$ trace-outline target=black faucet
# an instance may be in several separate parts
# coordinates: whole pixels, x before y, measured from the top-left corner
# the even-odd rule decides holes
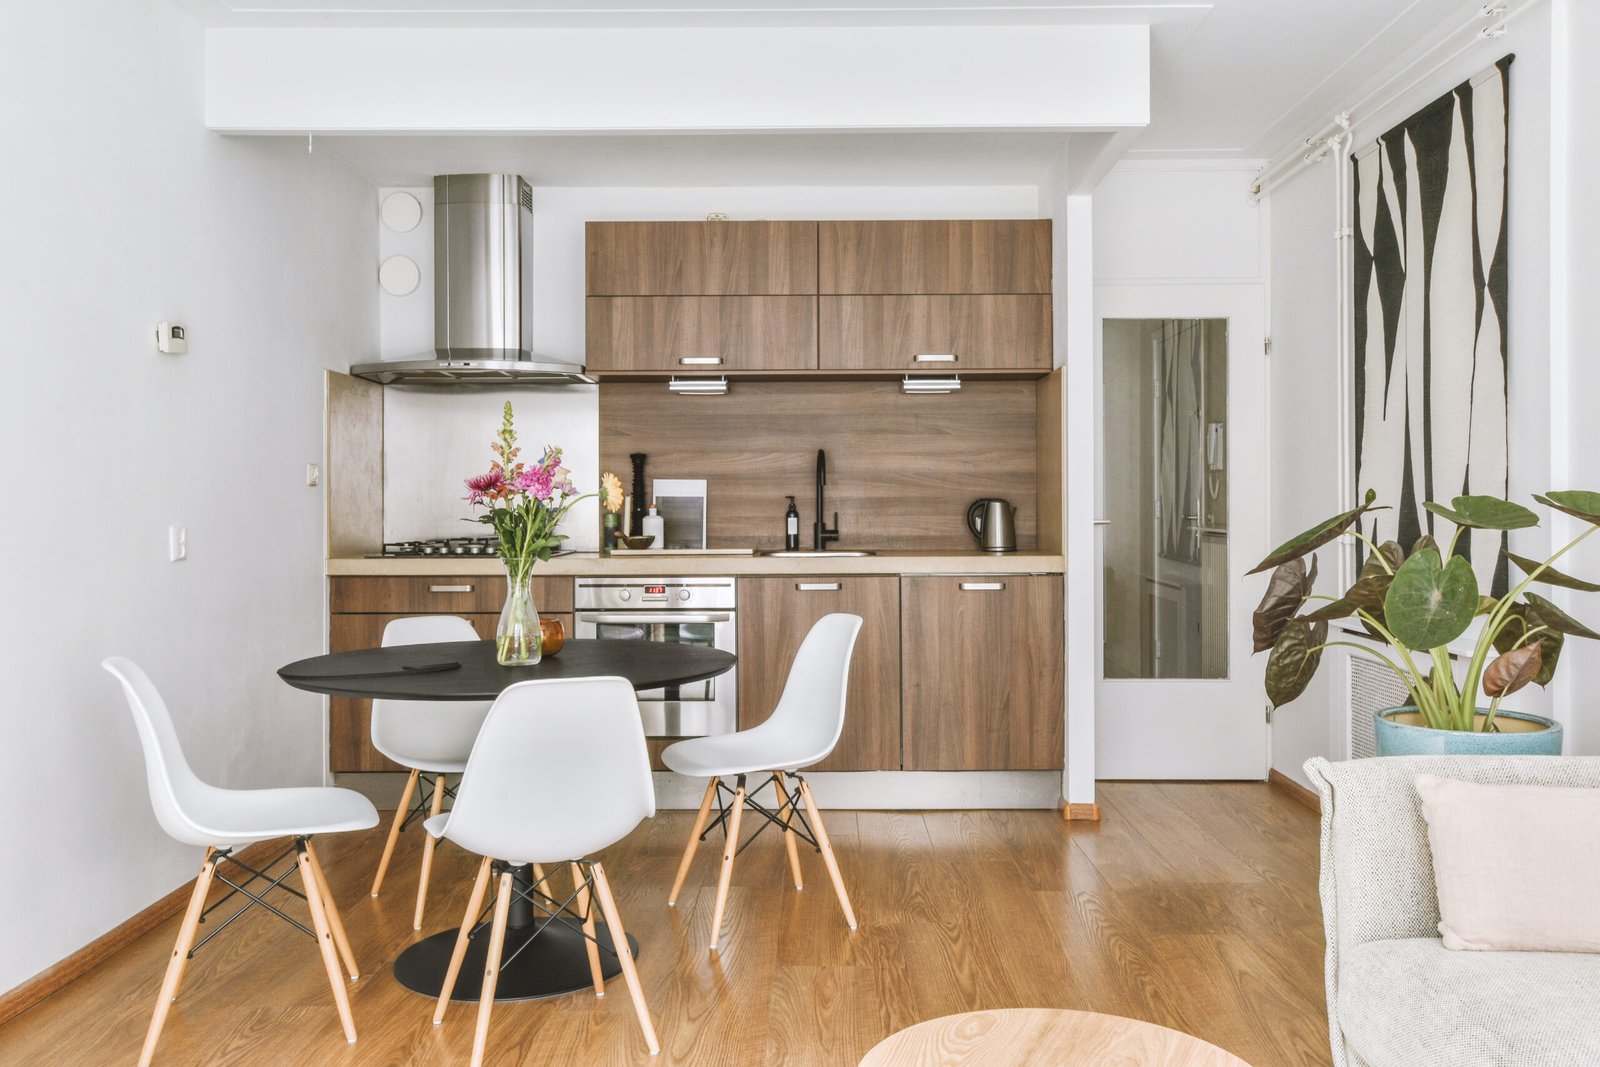
[[[819,551],[825,550],[828,543],[839,541],[838,518],[837,510],[833,516],[833,528],[829,529],[824,520],[825,509],[824,498],[824,488],[826,484],[826,465],[825,450],[819,449],[817,454],[816,475],[816,520],[814,528],[814,550]]]

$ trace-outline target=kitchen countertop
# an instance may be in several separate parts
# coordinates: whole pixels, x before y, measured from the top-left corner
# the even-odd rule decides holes
[[[852,557],[819,552],[816,559],[751,555],[689,555],[642,553],[618,553],[606,558],[594,553],[572,553],[538,565],[537,573],[545,575],[622,576],[764,575],[1049,574],[1065,572],[1063,555],[1034,552],[995,554],[973,551],[930,552],[918,551],[886,551],[874,556]],[[502,564],[494,558],[425,557],[396,559],[336,558],[328,560],[326,573],[331,576],[502,575]]]

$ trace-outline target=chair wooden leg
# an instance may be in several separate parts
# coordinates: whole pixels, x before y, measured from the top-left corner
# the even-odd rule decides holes
[[[803,880],[799,860],[796,834],[790,829],[793,816],[793,807],[790,800],[786,776],[780,771],[775,772],[776,785],[782,802],[778,810],[782,817],[784,828],[784,837],[789,863],[797,892],[803,890]]]
[[[414,930],[421,930],[422,926],[433,856],[438,843],[431,834],[425,834],[424,846],[413,926]],[[445,792],[445,776],[441,774],[436,777],[430,813],[433,818],[441,814]]]
[[[590,865],[594,876],[596,893],[609,929],[649,1052],[652,1056],[658,1054],[660,1047],[619,912],[601,864],[597,862]]]
[[[810,816],[813,830],[821,849],[825,865],[831,879],[849,927],[853,931],[857,929],[857,921],[850,903],[828,835],[808,783],[802,779],[799,786],[803,802]]]
[[[322,866],[310,842],[307,840],[306,847],[312,869],[317,879],[333,938],[351,981],[357,981],[360,976],[342,920]]]
[[[470,940],[470,934],[481,910],[490,879],[492,860],[484,856],[478,871],[453,951],[433,1017],[434,1026],[440,1025],[450,1001]]]
[[[183,974],[185,961],[194,941],[200,917],[203,912],[217,862],[214,848],[208,848],[182,921],[166,971],[139,1060],[139,1067],[149,1067],[172,1002],[175,998]]]
[[[508,870],[500,876],[490,942],[488,946],[470,1067],[480,1067],[483,1061],[508,920],[510,904],[513,896],[512,873]]]
[[[388,836],[370,892],[372,897],[378,896],[396,845],[402,826],[409,811],[412,797],[417,784],[420,772],[416,769],[412,769],[409,774],[391,825]]]
[[[732,799],[727,822],[727,832],[721,868],[719,876],[710,937],[710,949],[717,952],[735,855],[738,850],[742,816],[745,800],[745,791],[742,777]]]
[[[681,889],[696,853],[700,837],[708,820],[709,811],[715,796],[720,779],[714,777],[709,782],[697,815],[668,900],[668,907],[674,907]]]
[[[357,1037],[347,993],[327,915],[325,901],[304,839],[298,839],[297,843],[297,860],[313,925],[338,1012],[348,1043],[355,1044]]]
[[[583,926],[586,937],[586,945],[592,980],[597,997],[603,997],[605,993],[603,972],[597,943],[593,939],[596,933],[596,925],[593,905],[584,875],[578,862],[572,862],[571,872],[577,897],[576,903],[583,920]],[[613,939],[617,935],[613,932]]]

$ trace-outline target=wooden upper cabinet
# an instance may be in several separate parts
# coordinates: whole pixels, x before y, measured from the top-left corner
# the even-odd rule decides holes
[[[816,298],[811,296],[744,296],[740,297],[589,297],[586,302],[586,366],[594,372],[722,372],[748,370],[815,370],[817,362]]]
[[[588,222],[586,229],[588,296],[812,295],[817,292],[817,222],[808,221],[730,221],[726,222]]]
[[[896,770],[900,768],[900,622],[899,579],[892,576],[807,576],[801,577],[744,578],[739,580],[738,666],[740,730],[746,730],[766,720],[778,704],[797,650],[814,623],[831,612],[846,612],[861,616],[864,623],[854,648],[847,689],[845,722],[839,742],[830,756],[807,770]]]
[[[933,373],[990,370],[1050,370],[1053,350],[1051,297],[1042,295],[942,295],[820,296],[819,366],[826,370],[890,370]]]
[[[928,221],[831,221],[818,223],[819,293],[877,295],[912,294],[1050,294],[1051,288],[1052,241],[1050,220],[936,220]]]
[[[1000,575],[966,577],[906,576],[901,583],[904,766],[906,770],[1021,770],[1062,768],[1064,759],[1064,584],[1060,575],[1026,576]]]

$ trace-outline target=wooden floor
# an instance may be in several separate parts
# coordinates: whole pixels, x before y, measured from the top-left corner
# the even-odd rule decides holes
[[[664,1048],[658,1060],[648,1057],[619,977],[601,1001],[586,992],[550,1001],[501,1004],[495,1012],[489,1042],[491,1064],[848,1065],[886,1035],[920,1021],[977,1008],[1066,1007],[1128,1015],[1194,1033],[1261,1067],[1329,1063],[1323,991],[1315,815],[1264,784],[1101,784],[1102,823],[1065,823],[1053,812],[832,813],[828,823],[862,925],[848,932],[817,855],[802,853],[807,888],[795,893],[780,838],[766,833],[738,861],[722,955],[707,953],[717,848],[703,848],[676,910],[664,903],[692,813],[663,813],[603,855],[628,928],[642,944],[639,966]],[[382,899],[366,896],[382,840],[382,829],[323,841],[320,849],[364,974],[350,989],[360,1042],[345,1045],[313,944],[258,908],[194,959],[163,1036],[157,1064],[386,1065],[465,1063],[472,1043],[473,1010],[459,1005],[437,1030],[430,1023],[431,1002],[400,988],[386,966],[414,937],[409,925],[421,842],[415,829],[404,834]],[[176,919],[0,1030],[0,1064],[133,1064],[176,928]],[[435,866],[429,933],[458,922],[473,868],[469,855],[445,845]]]

